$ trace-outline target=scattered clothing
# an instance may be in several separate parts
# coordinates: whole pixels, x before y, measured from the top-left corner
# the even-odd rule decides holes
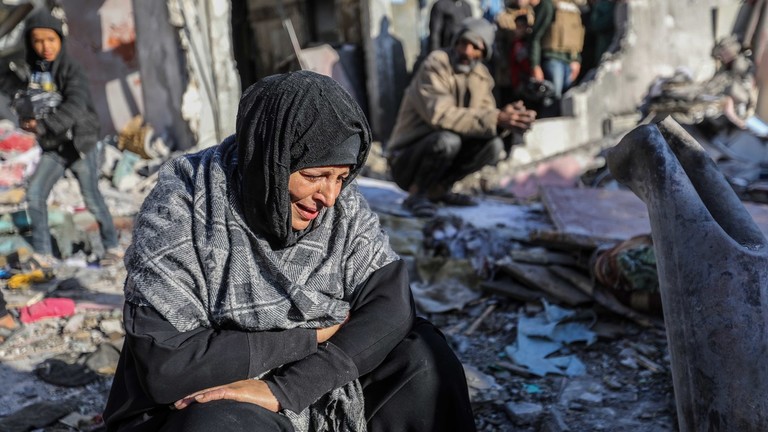
[[[29,289],[33,284],[45,282],[52,280],[54,276],[50,270],[37,269],[32,271],[13,275],[9,278],[6,286],[10,289]]]
[[[69,317],[75,314],[75,303],[72,299],[66,298],[46,298],[32,305],[21,308],[19,314],[21,322],[26,324],[38,321],[47,318]]]
[[[42,380],[48,383],[64,387],[80,387],[91,383],[98,379],[98,375],[83,364],[77,363],[69,363],[61,359],[55,358],[51,358],[45,360],[35,368],[35,374]]]

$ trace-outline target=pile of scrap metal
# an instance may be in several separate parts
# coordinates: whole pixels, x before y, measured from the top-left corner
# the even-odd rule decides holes
[[[714,76],[703,82],[695,82],[690,71],[678,70],[673,76],[659,78],[651,86],[641,109],[641,114],[647,119],[669,115],[684,127],[704,148],[714,160],[740,198],[747,201],[768,202],[768,125],[764,114],[759,109],[759,90],[755,61],[760,65],[760,53],[765,49],[760,47],[756,32],[760,26],[761,17],[768,13],[763,0],[755,6],[747,26],[720,40],[712,49],[712,56],[718,66]]]
[[[722,116],[739,128],[747,127],[745,121],[753,113],[757,98],[754,67],[749,50],[744,50],[742,45],[735,36],[728,36],[717,43],[712,51],[712,55],[719,65],[718,70],[710,79],[703,82],[695,82],[690,71],[680,69],[671,77],[659,78],[652,84],[643,107],[644,114],[671,114],[678,122],[686,124],[696,124],[706,121],[719,121]]]

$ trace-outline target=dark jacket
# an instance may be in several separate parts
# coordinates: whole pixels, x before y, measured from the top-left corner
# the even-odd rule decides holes
[[[13,64],[14,74],[3,78],[2,91],[12,97],[17,91],[27,87],[33,72],[46,68],[51,72],[56,89],[63,96],[63,101],[54,112],[39,120],[37,134],[43,148],[50,149],[56,148],[60,149],[71,141],[80,155],[85,154],[95,147],[99,133],[99,120],[92,102],[87,77],[82,66],[67,53],[61,22],[44,10],[33,15],[27,20],[25,37],[26,51],[26,64]],[[62,40],[62,48],[56,59],[48,65],[38,57],[31,45],[30,36],[31,30],[37,28],[49,28],[56,31]],[[71,139],[67,136],[70,129],[72,132]]]
[[[529,37],[530,43],[529,55],[530,59],[531,67],[541,66],[542,60],[542,40],[546,32],[548,31],[554,17],[555,12],[552,0],[542,0],[539,4],[533,8],[534,12],[534,20]]]
[[[459,29],[463,20],[470,17],[472,12],[469,4],[463,0],[438,0],[433,6],[430,11],[429,30],[429,51],[445,48],[449,48],[453,42],[456,33]]]
[[[494,79],[484,64],[479,63],[468,73],[456,73],[452,65],[449,52],[445,50],[431,52],[414,75],[401,103],[393,132],[387,145],[388,151],[393,152],[409,146],[436,130],[448,130],[465,137],[480,138],[489,138],[497,135],[497,120],[499,112],[493,95]]]

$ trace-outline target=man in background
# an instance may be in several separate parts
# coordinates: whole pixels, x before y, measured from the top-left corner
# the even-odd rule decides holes
[[[530,0],[534,13],[534,22],[532,26],[530,40],[530,59],[533,78],[540,82],[547,80],[553,84],[555,103],[541,113],[543,117],[550,117],[560,115],[560,101],[564,92],[568,89],[579,74],[581,67],[581,52],[583,47],[585,32],[581,19],[581,11],[578,5],[572,0]]]
[[[409,193],[402,206],[418,217],[430,217],[435,214],[438,204],[469,206],[477,204],[473,197],[450,191],[455,182],[487,165],[495,165],[511,144],[505,145],[503,138],[512,139],[511,133],[520,134],[532,126],[536,114],[519,102],[498,108],[493,95],[494,79],[483,62],[491,58],[495,32],[492,24],[479,17],[464,20],[450,48],[433,51],[419,67],[404,95],[387,149],[391,175],[396,184]]]

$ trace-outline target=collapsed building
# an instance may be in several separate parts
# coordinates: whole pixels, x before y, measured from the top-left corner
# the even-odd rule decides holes
[[[136,115],[141,115],[156,135],[163,137],[174,150],[212,145],[233,131],[235,110],[241,90],[265,75],[302,67],[335,76],[354,95],[367,112],[377,138],[385,145],[401,96],[426,39],[430,2],[418,0],[389,1],[385,0],[349,1],[252,0],[240,2],[179,0],[146,4],[125,0],[109,0],[94,7],[90,1],[78,0],[60,4],[68,21],[73,55],[86,65],[105,134],[119,133]],[[726,36],[734,33],[755,58],[759,77],[765,54],[766,27],[762,2],[741,2],[710,0],[693,7],[669,0],[652,2],[635,0],[622,3],[620,36],[593,76],[565,96],[562,118],[542,120],[513,158],[522,162],[536,161],[626,130],[638,122],[638,109],[653,80],[682,68],[692,71],[696,81],[707,79],[715,73],[715,61],[710,54],[715,43]],[[760,106],[767,104],[763,95]]]

